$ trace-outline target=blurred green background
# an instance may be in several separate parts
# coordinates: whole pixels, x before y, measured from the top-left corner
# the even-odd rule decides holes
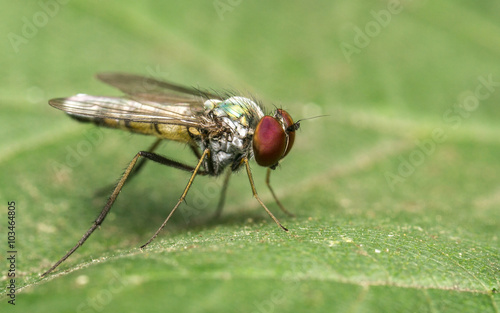
[[[174,2],[68,1],[43,0],[30,2],[10,2],[2,6],[0,75],[0,155],[2,214],[0,239],[3,268],[7,268],[7,201],[16,201],[17,296],[15,308],[27,312],[322,312],[499,312],[500,148],[500,67],[500,3],[496,1],[366,1],[362,2],[318,1],[312,2],[223,0]],[[291,232],[281,232],[253,198],[244,171],[232,177],[225,210],[219,220],[212,219],[222,179],[198,177],[186,201],[163,232],[144,253],[137,250],[159,226],[180,195],[189,174],[151,164],[124,189],[105,223],[80,250],[45,280],[38,276],[78,241],[100,211],[106,199],[95,192],[115,181],[137,151],[146,149],[155,139],[76,123],[48,105],[47,99],[79,93],[120,95],[94,79],[95,73],[107,71],[131,72],[204,88],[240,90],[261,99],[269,111],[274,105],[285,108],[296,120],[324,114],[329,116],[303,122],[292,151],[273,174],[272,183],[283,204],[297,215],[293,219],[282,214],[264,184],[265,170],[252,163],[258,193]],[[194,164],[188,148],[169,142],[158,152]],[[2,287],[0,311],[13,310]],[[7,285],[7,275],[2,275],[2,285]]]

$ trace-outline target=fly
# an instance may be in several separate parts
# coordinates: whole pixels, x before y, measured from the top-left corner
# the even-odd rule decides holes
[[[270,115],[265,115],[262,108],[254,99],[228,94],[219,94],[181,86],[167,82],[136,75],[116,73],[104,73],[96,75],[98,79],[124,92],[125,96],[117,97],[96,96],[81,94],[66,98],[57,98],[49,101],[50,105],[65,112],[71,117],[82,122],[90,122],[100,126],[113,128],[158,137],[148,151],[140,151],[132,159],[108,199],[100,214],[75,246],[71,249],[41,276],[49,274],[79,248],[102,223],[105,219],[127,179],[138,173],[146,159],[192,173],[180,198],[162,224],[147,242],[139,248],[143,249],[153,241],[185,198],[196,176],[201,175],[217,176],[226,173],[216,214],[220,215],[229,179],[231,173],[245,167],[253,195],[267,213],[281,229],[288,231],[271,212],[259,197],[255,187],[249,163],[250,158],[255,158],[258,165],[268,168],[266,176],[266,183],[279,207],[287,214],[291,215],[278,200],[270,184],[270,173],[289,152],[293,146],[296,131],[300,125],[299,121],[294,123],[290,115],[284,109],[277,109]],[[170,140],[188,144],[199,161],[193,166],[172,160],[154,152],[162,140]]]

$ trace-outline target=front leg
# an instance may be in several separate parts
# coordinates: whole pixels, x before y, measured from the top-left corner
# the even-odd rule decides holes
[[[255,187],[250,168],[248,160],[246,157],[241,160],[245,164],[247,173],[252,190],[253,194],[256,199],[266,211],[268,214],[274,221],[279,227],[286,231],[288,231],[288,229],[283,226],[279,221],[270,211],[265,205],[258,195]]]
[[[272,195],[278,205],[283,212],[289,216],[294,217],[295,215],[287,210],[286,209],[281,203],[277,197],[273,189],[270,184],[270,180],[271,168],[268,168],[266,176],[266,184],[271,192]]]

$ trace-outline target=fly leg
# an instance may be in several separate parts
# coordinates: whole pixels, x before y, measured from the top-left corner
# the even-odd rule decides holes
[[[196,167],[192,170],[192,174],[190,179],[182,194],[177,203],[171,211],[165,220],[162,224],[154,234],[145,244],[140,247],[142,249],[144,248],[152,242],[157,236],[167,223],[175,211],[184,200],[193,182],[196,175],[199,174],[199,170],[206,156],[209,155],[210,150],[209,149],[205,149],[199,160],[199,161]]]
[[[266,176],[266,183],[273,197],[280,208],[283,212],[289,216],[294,217],[294,214],[288,211],[281,203],[278,199],[274,191],[271,186],[270,181],[271,168],[268,168]]]
[[[164,165],[187,171],[194,172],[189,182],[188,186],[184,192],[182,199],[184,198],[196,174],[203,175],[207,175],[207,171],[199,170],[203,159],[200,160],[196,168],[166,158],[160,155],[151,152],[143,151],[139,151],[129,164],[107,201],[107,202],[99,215],[92,225],[72,249],[71,249],[49,269],[41,275],[43,277],[50,273],[69,257],[81,246],[82,246],[91,235],[103,222],[106,217],[128,178],[130,177],[133,172],[134,167],[138,162],[139,158],[142,157]],[[203,155],[204,156],[209,153],[207,149]],[[179,202],[169,216],[170,216],[179,204]],[[157,235],[153,236],[148,243]]]
[[[252,176],[248,160],[246,157],[241,161],[245,164],[247,173],[252,190],[253,194],[256,199],[266,211],[269,215],[279,227],[286,231],[288,231],[288,229],[283,226],[279,221],[270,211],[265,205],[260,198],[257,193]]]
[[[225,201],[226,194],[229,180],[232,173],[232,169],[228,169],[226,173],[221,191],[221,192],[218,205],[216,211],[214,215],[214,218],[219,218],[221,214]]]
[[[136,176],[143,167],[148,159],[147,158],[144,158],[140,159],[134,168],[127,181],[129,183],[132,178]],[[150,153],[154,153],[154,152],[158,147],[162,140],[163,139],[156,139],[152,145],[151,145],[147,151]]]
[[[133,170],[130,174],[128,178],[127,183],[129,183],[132,178],[136,176],[143,167],[148,159],[144,158],[139,160]],[[113,189],[115,185],[111,185],[103,188],[98,189],[95,193],[96,196],[103,196],[110,193]],[[152,153],[156,150],[160,143],[161,143],[162,139],[156,139],[152,145],[151,145],[147,151],[147,152]]]
[[[232,173],[232,169],[228,169],[225,176],[218,203],[217,208],[213,217],[216,219],[220,217],[225,201],[226,193],[229,180]],[[190,146],[194,155],[199,159],[201,158],[201,154],[197,148],[193,146]]]

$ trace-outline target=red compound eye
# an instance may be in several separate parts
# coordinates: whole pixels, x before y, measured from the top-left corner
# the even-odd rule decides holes
[[[259,166],[270,167],[278,163],[279,161],[284,155],[286,147],[286,134],[278,120],[271,116],[264,116],[257,125],[253,139],[253,150],[256,161]]]
[[[283,118],[285,126],[285,129],[287,129],[294,124],[292,119],[290,115],[285,111],[281,109],[277,109],[277,114],[281,115]],[[295,128],[292,128],[292,130],[288,132],[288,144],[286,148],[286,150],[283,156],[283,157],[287,155],[291,149],[293,145],[295,138]]]

